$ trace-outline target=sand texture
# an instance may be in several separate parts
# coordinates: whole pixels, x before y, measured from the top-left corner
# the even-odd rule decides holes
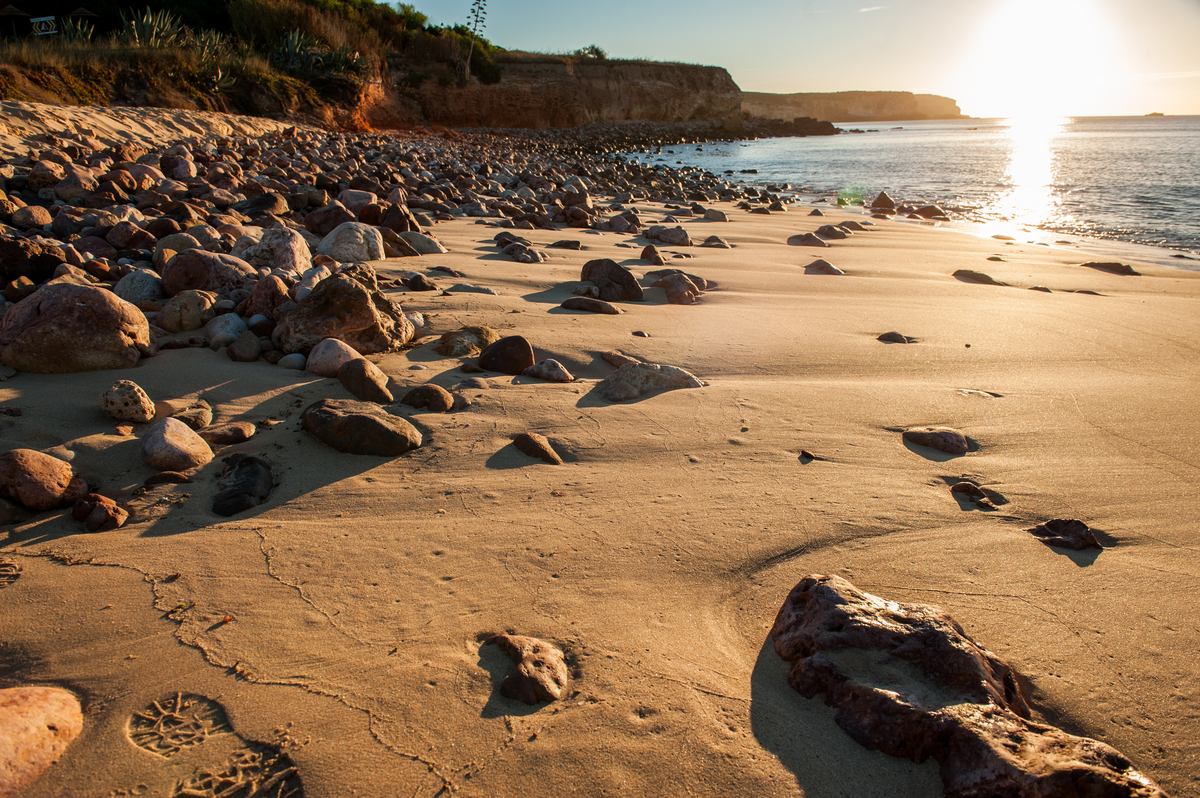
[[[374,262],[387,295],[431,319],[414,348],[369,357],[391,379],[394,396],[431,381],[460,398],[451,412],[394,405],[423,434],[423,446],[396,458],[339,453],[300,428],[300,411],[322,398],[352,399],[341,382],[199,348],[164,351],[130,369],[61,375],[22,373],[0,384],[0,402],[24,415],[0,417],[4,449],[31,448],[66,457],[93,488],[134,508],[128,524],[91,534],[65,509],[0,527],[0,687],[29,682],[67,686],[84,699],[83,734],[22,797],[211,794],[240,783],[243,795],[338,796],[790,795],[899,798],[943,794],[938,767],[867,750],[836,726],[832,709],[793,690],[768,633],[788,592],[808,574],[834,574],[886,600],[937,605],[1024,678],[1034,719],[1110,744],[1175,797],[1200,793],[1199,578],[1193,495],[1200,478],[1200,410],[1197,398],[1199,275],[1132,261],[1140,277],[1084,268],[1081,250],[995,241],[912,221],[884,221],[818,252],[844,275],[806,272],[819,250],[787,245],[789,237],[867,214],[854,209],[755,215],[715,202],[731,221],[680,220],[694,242],[718,234],[732,249],[658,245],[668,265],[716,283],[689,305],[669,304],[640,254],[648,238],[568,229],[520,231],[548,260],[521,264],[497,252],[494,227],[459,218],[433,228],[449,253]],[[118,379],[134,380],[166,412],[203,397],[218,423],[252,421],[256,436],[217,451],[190,483],[140,487],[153,472],[139,458],[143,424],[127,435],[99,409],[98,396]],[[460,369],[478,359],[437,354],[441,333],[481,325],[529,340],[538,361],[552,357],[577,379],[562,383]],[[500,693],[515,660],[487,639],[502,634],[534,638],[562,651],[568,673],[562,700],[530,705]],[[565,310],[585,263],[600,257],[631,268],[644,288],[644,302],[616,302],[620,315]],[[224,459],[237,451],[268,462],[277,484],[264,504],[225,519],[211,512]],[[693,374],[703,387],[654,392],[614,403],[596,387],[618,369],[601,354],[614,351]],[[1104,548],[1053,549],[1027,530],[1050,519],[1081,519]],[[960,456],[905,441],[906,429],[958,429],[969,444]],[[443,288],[459,281],[498,292],[407,292],[392,281],[416,269]],[[531,457],[512,444],[522,432],[543,435],[562,464]],[[962,269],[986,273],[1005,287],[954,278]],[[949,488],[964,481],[980,486],[984,503]],[[661,220],[664,207],[635,201],[644,219]],[[546,247],[564,237],[583,241],[582,251]],[[888,331],[914,343],[878,341]]]

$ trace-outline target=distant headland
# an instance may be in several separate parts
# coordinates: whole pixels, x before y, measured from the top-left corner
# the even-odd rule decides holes
[[[768,119],[791,119],[797,117],[813,117],[834,122],[861,122],[936,119],[954,119],[967,118],[953,99],[935,95],[895,91],[845,91],[830,93],[807,93],[777,94],[757,92],[743,92],[742,103],[743,113]]]

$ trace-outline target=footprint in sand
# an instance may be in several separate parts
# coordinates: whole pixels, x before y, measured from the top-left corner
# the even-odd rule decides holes
[[[304,792],[297,770],[289,757],[272,746],[251,744],[235,752],[227,763],[219,769],[203,770],[177,785],[170,798],[303,798]]]
[[[128,737],[136,745],[148,751],[168,758],[186,748],[201,744],[214,735],[233,733],[222,705],[202,696],[177,692],[174,697],[160,702],[153,702],[144,710],[134,713],[129,722]]]
[[[15,563],[4,561],[0,561],[0,590],[15,582],[20,577],[20,567]]]

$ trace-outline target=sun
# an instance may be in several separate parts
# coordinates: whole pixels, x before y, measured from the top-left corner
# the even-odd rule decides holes
[[[960,66],[962,78],[955,96],[966,113],[975,116],[1022,118],[1046,118],[1072,114],[1086,114],[1112,83],[1120,67],[1120,38],[1099,0],[1002,0],[990,14],[985,14]]]

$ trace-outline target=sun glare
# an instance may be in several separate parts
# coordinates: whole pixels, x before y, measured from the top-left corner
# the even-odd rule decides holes
[[[976,116],[1050,119],[1066,114],[1086,114],[1118,73],[1119,39],[1099,0],[1003,0],[990,15],[986,15],[961,67],[962,80],[956,96],[965,113]]]

